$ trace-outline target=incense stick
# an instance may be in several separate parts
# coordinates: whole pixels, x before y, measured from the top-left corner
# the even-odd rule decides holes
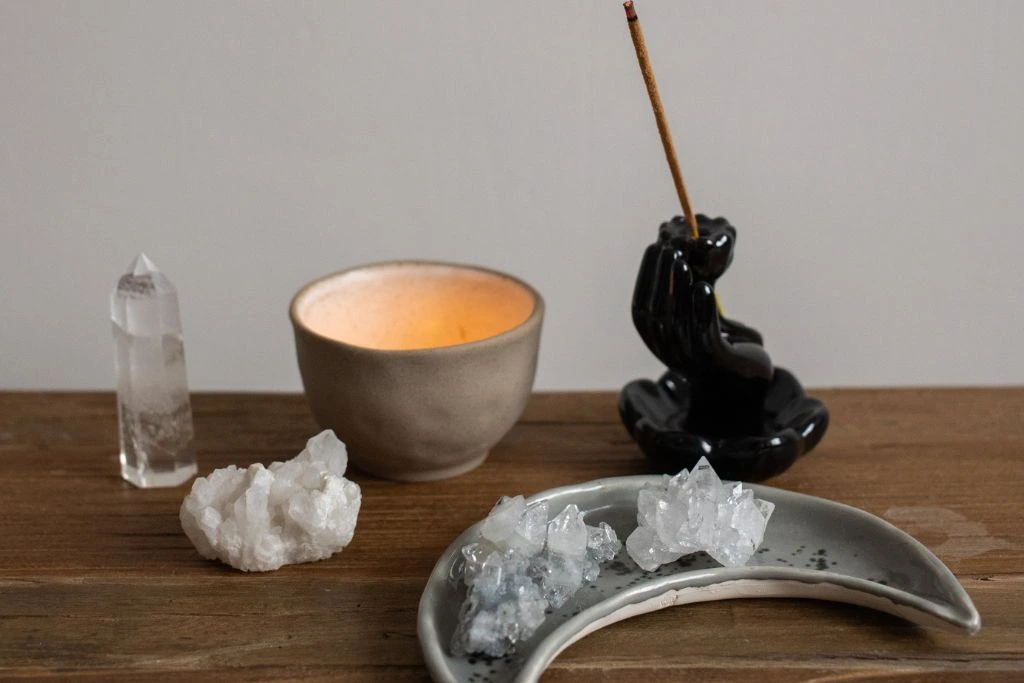
[[[699,236],[696,218],[692,209],[679,164],[650,61],[643,34],[632,0],[627,0],[624,4],[628,24],[637,57],[653,110],[659,133],[678,197],[685,217],[695,239]]]

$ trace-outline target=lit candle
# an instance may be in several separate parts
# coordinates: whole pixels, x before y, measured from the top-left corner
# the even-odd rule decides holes
[[[333,429],[347,443],[353,463],[369,473],[393,479],[417,481],[452,477],[478,466],[519,417],[529,397],[535,375],[544,303],[538,292],[524,282],[495,271],[454,264],[409,261],[369,265],[322,278],[303,288],[294,298],[291,309],[299,367],[309,404],[320,426]]]
[[[351,345],[382,350],[412,350],[457,345],[489,338],[522,324],[534,310],[534,296],[515,280],[491,272],[437,264],[386,264],[376,268],[352,271],[321,283],[307,293],[306,302],[299,314],[303,322],[315,333]]]

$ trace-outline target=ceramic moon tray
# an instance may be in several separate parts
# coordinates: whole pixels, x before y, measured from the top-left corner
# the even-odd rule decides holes
[[[580,589],[565,605],[551,613],[532,638],[520,644],[515,653],[500,659],[476,656],[453,657],[449,645],[466,592],[460,578],[462,546],[478,538],[480,523],[469,528],[449,546],[436,564],[419,604],[418,633],[428,668],[435,681],[522,682],[536,681],[557,655],[572,643],[609,624],[637,615],[677,605],[743,597],[790,597],[852,603],[895,615],[923,625],[975,633],[980,627],[980,617],[968,595],[946,566],[920,543],[888,523],[864,511],[827,500],[759,485],[749,485],[755,496],[776,504],[762,545],[746,567],[725,568],[701,552],[647,573],[641,570],[623,550],[612,562],[603,565],[598,580]],[[528,499],[528,504],[548,500],[553,514],[572,502],[578,505],[589,525],[608,522],[623,541],[636,526],[636,496],[642,485],[661,481],[657,475],[605,479],[543,492]]]

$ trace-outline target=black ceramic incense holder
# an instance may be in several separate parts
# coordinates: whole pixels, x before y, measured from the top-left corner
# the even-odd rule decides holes
[[[706,456],[716,471],[725,479],[762,480],[785,471],[797,458],[815,448],[828,427],[829,413],[821,401],[807,396],[795,376],[783,368],[774,367],[758,331],[719,314],[714,285],[731,263],[737,230],[725,219],[697,215],[698,236],[680,216],[660,226],[657,242],[648,247],[641,262],[632,303],[633,323],[646,345],[669,369],[657,382],[644,378],[628,383],[619,394],[619,412],[628,431],[658,471],[673,473],[693,466],[701,456]]]

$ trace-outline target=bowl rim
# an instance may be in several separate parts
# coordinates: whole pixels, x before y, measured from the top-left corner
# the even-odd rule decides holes
[[[316,278],[303,285],[292,298],[289,307],[289,317],[294,329],[350,352],[371,355],[383,355],[397,357],[412,357],[418,355],[439,355],[456,353],[472,349],[484,349],[517,340],[530,334],[541,325],[546,303],[538,290],[524,280],[502,271],[480,265],[428,259],[394,259],[361,264],[330,273]],[[449,268],[464,271],[472,271],[498,277],[510,281],[528,293],[533,299],[533,308],[529,316],[521,323],[485,338],[473,341],[442,346],[407,349],[380,349],[356,345],[327,336],[315,331],[302,321],[297,312],[298,303],[312,288],[325,282],[353,272],[395,266],[425,266]]]

